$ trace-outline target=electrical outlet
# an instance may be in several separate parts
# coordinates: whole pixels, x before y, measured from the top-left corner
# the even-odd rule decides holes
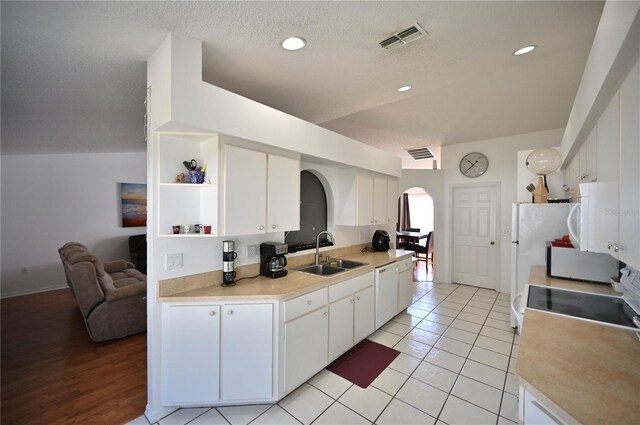
[[[246,249],[247,257],[249,258],[254,257],[258,255],[258,249],[257,245],[248,245]]]
[[[166,254],[165,259],[165,269],[168,270],[176,269],[184,267],[183,266],[183,255],[182,253],[179,253],[175,254]]]

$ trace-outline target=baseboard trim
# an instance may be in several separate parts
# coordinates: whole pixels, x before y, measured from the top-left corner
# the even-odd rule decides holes
[[[34,290],[28,290],[16,292],[8,293],[10,294],[4,293],[0,294],[0,299],[11,298],[21,296],[28,295],[56,290],[65,289],[70,288],[65,284],[59,286],[43,288]]]
[[[175,411],[179,409],[178,407],[167,407],[163,406],[154,410],[148,403],[144,414],[150,424],[154,424]]]

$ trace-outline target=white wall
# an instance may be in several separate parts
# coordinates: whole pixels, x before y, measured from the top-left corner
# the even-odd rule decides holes
[[[500,195],[497,249],[500,256],[500,265],[496,290],[503,292],[510,292],[510,252],[511,204],[517,200],[517,157],[518,151],[537,148],[559,146],[564,129],[555,129],[506,137],[445,146],[442,149],[444,180],[444,211],[440,218],[438,228],[442,228],[444,234],[442,239],[438,238],[436,248],[438,252],[438,282],[451,282],[451,233],[452,219],[451,192],[453,186],[483,183],[499,183],[499,191]],[[469,152],[480,152],[486,155],[489,161],[489,168],[485,174],[477,178],[471,179],[462,175],[459,170],[459,163],[462,157]]]
[[[69,241],[78,241],[84,244],[104,261],[122,258],[129,259],[128,236],[147,232],[145,227],[125,228],[121,227],[119,182],[146,183],[146,152],[126,153],[31,155],[2,155],[1,162],[2,190],[2,222],[2,264],[0,293],[2,297],[12,296],[53,289],[67,286],[57,249]]]

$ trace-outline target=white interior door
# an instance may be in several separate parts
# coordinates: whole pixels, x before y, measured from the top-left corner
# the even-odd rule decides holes
[[[497,289],[497,268],[499,251],[497,243],[497,191],[495,186],[480,186],[453,188],[453,253],[452,270],[453,282],[492,289]]]

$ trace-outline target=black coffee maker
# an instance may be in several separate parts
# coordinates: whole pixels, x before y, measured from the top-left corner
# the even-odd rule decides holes
[[[265,242],[260,245],[261,262],[260,265],[260,274],[266,276],[273,278],[279,278],[287,275],[287,271],[286,269],[287,263],[285,255],[288,253],[288,245],[283,243],[271,242]]]

